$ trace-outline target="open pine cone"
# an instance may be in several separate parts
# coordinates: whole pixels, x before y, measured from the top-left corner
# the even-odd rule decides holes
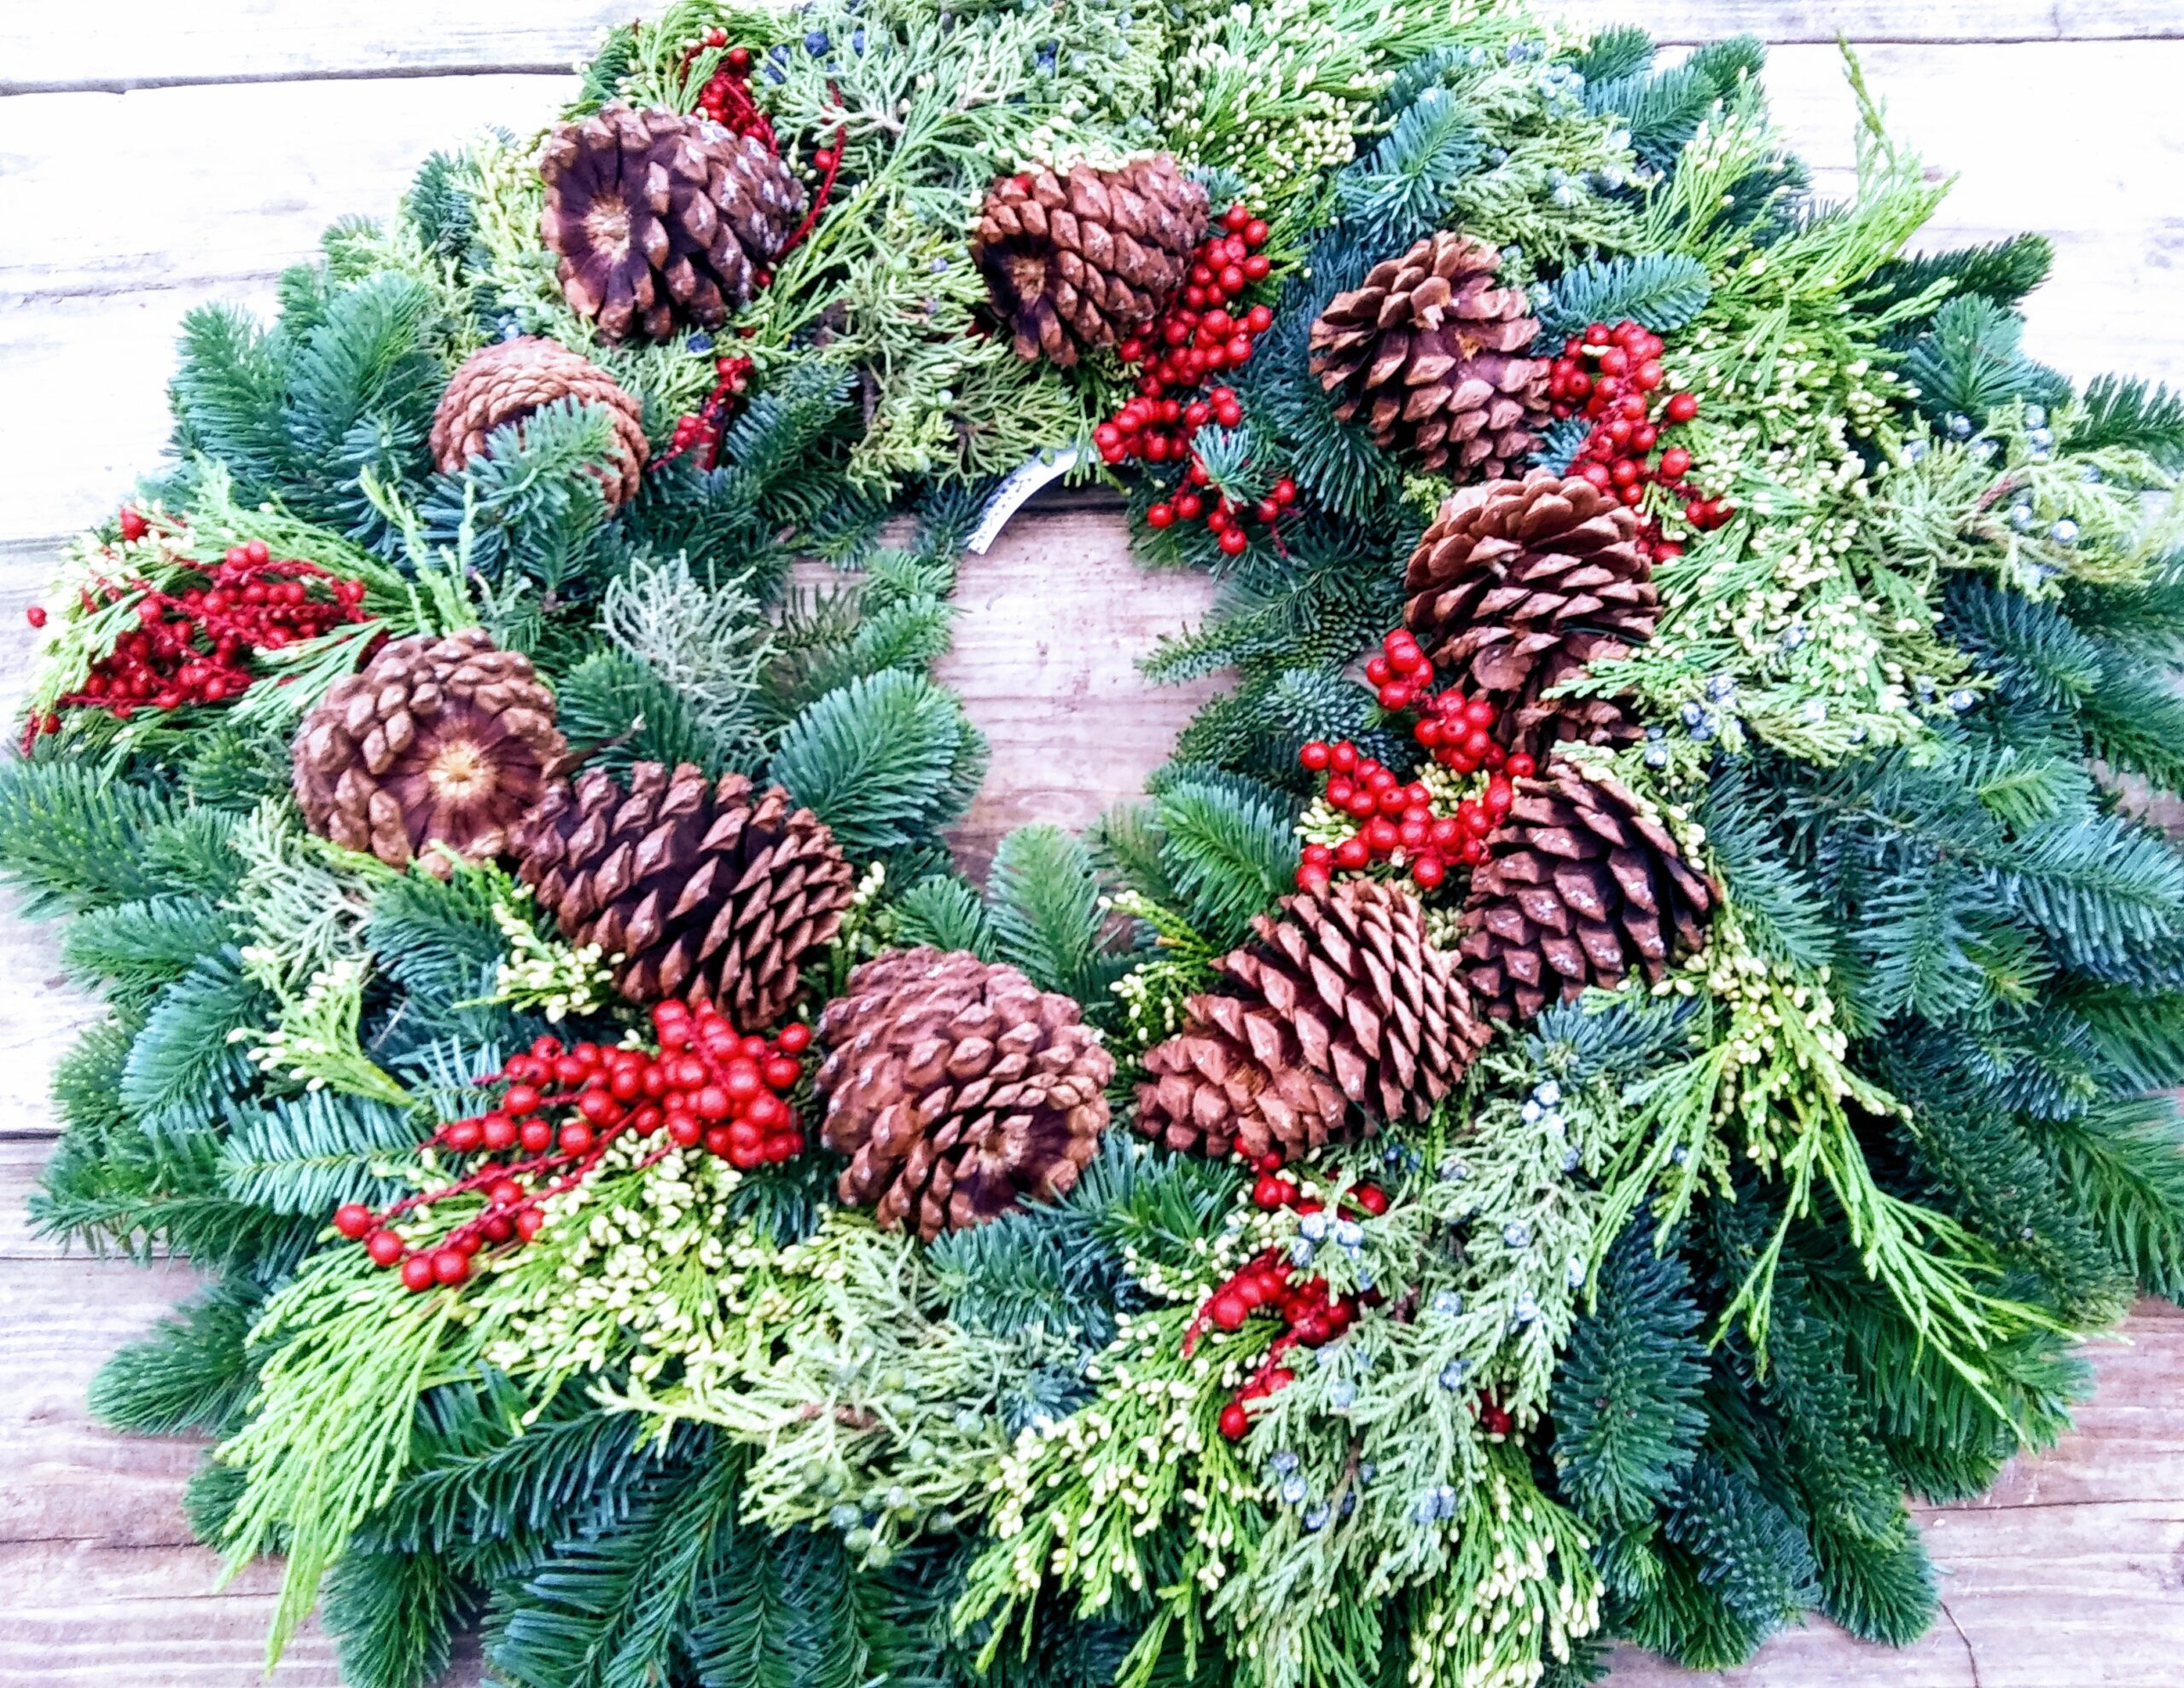
[[[581,119],[556,126],[547,137],[539,165],[548,190],[541,230],[547,246],[560,255],[558,275],[566,299],[608,339],[669,338],[684,323],[713,328],[751,297],[759,275],[782,251],[804,206],[804,191],[788,168],[759,141],[700,117],[614,102]]]
[[[428,844],[443,844],[468,860],[489,860],[507,848],[508,830],[561,771],[567,747],[555,723],[555,700],[521,653],[497,649],[481,629],[469,629],[439,638],[421,635],[389,642],[361,672],[337,682],[303,722],[292,750],[295,794],[311,829],[347,849],[370,853],[398,868],[420,857],[434,865]]]
[[[671,997],[710,1002],[746,1032],[775,1024],[796,995],[801,960],[834,937],[851,899],[854,873],[827,827],[776,786],[753,798],[749,780],[732,773],[714,782],[694,766],[637,763],[625,790],[601,769],[549,792],[516,828],[512,842],[520,874],[569,940],[619,957],[615,988],[630,1001],[646,1003]]]
[[[1372,268],[1360,288],[1337,295],[1311,327],[1310,368],[1327,391],[1342,392],[1334,413],[1345,421],[1362,415],[1379,446],[1409,455],[1425,468],[1469,479],[1500,477],[1536,447],[1548,407],[1546,389],[1551,363],[1523,356],[1540,332],[1522,289],[1494,285],[1501,258],[1496,247],[1471,236],[1443,230]]]
[[[1650,563],[1638,547],[1638,515],[1584,479],[1541,469],[1519,480],[1498,480],[1461,490],[1444,505],[1409,560],[1405,623],[1434,664],[1484,692],[1498,707],[1497,734],[1507,748],[1538,755],[1558,740],[1608,745],[1635,738],[1637,729],[1612,699],[1585,696],[1545,699],[1542,694],[1597,666],[1626,658],[1654,633],[1659,606]]]
[[[822,1139],[828,1148],[851,1157],[838,1184],[843,1204],[873,1206],[883,1228],[910,1227],[928,1242],[944,1229],[967,1229],[1029,1200],[1052,1201],[1068,1192],[1095,1154],[1109,1118],[1105,1093],[1114,1064],[1069,997],[1040,991],[1016,968],[985,963],[971,954],[922,948],[886,954],[855,969],[844,995],[826,1006],[816,1035],[831,1051],[815,1081],[828,1103]]]
[[[995,180],[973,236],[973,256],[986,279],[995,307],[1011,327],[1017,355],[1071,367],[1082,350],[1114,343],[1130,326],[1152,319],[1182,283],[1207,223],[1207,194],[1164,154],[1105,171],[1081,162],[1060,177],[1044,167]]]
[[[485,455],[491,433],[563,398],[573,398],[606,409],[613,430],[613,462],[601,467],[598,477],[609,507],[618,507],[639,490],[649,450],[640,403],[605,370],[550,339],[527,336],[489,345],[466,359],[453,375],[434,413],[429,444],[436,466],[443,473],[456,474],[473,457]]]
[[[1489,858],[1475,870],[1461,919],[1465,932],[1460,946],[1470,985],[1490,1014],[1529,1019],[1557,997],[1574,998],[1589,986],[1617,986],[1634,966],[1658,980],[1674,955],[1699,949],[1716,896],[1709,880],[1686,863],[1673,838],[1632,792],[1612,778],[1566,756],[1557,757],[1542,778],[1517,780],[1511,812],[1488,840]]]
[[[1274,1150],[1287,1155],[1373,1131],[1380,1120],[1424,1119],[1487,1041],[1490,1029],[1475,1015],[1453,955],[1432,943],[1419,902],[1398,886],[1360,879],[1282,899],[1282,916],[1255,919],[1256,939],[1217,964],[1226,980],[1222,990],[1189,999],[1185,1029],[1143,1057],[1151,1080],[1138,1089],[1137,1129],[1173,1148],[1223,1157],[1235,1150],[1253,1159]]]

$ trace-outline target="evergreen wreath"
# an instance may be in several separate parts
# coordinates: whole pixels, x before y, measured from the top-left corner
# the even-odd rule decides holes
[[[430,158],[391,221],[337,224],[266,328],[217,305],[187,318],[171,464],[67,558],[50,596],[22,754],[0,777],[0,860],[111,1010],[61,1064],[61,1140],[34,1206],[47,1234],[195,1261],[213,1287],[101,1373],[93,1406],[124,1428],[212,1436],[189,1516],[230,1563],[286,1555],[273,1651],[319,1600],[353,1684],[426,1684],[470,1623],[509,1685],[1518,1685],[1592,1679],[1610,1634],[1717,1668],[1815,1607],[1862,1636],[1902,1644],[1931,1622],[1934,1581],[1903,1496],[1966,1497],[2060,1431],[2087,1379],[2072,1345],[2183,1276],[2184,857],[2146,818],[2151,792],[2184,791],[2184,555],[2161,499],[2184,462],[2184,401],[2129,378],[2072,385],[2023,355],[2016,305],[2048,268],[2043,241],[1907,256],[1942,192],[1887,136],[1864,87],[1856,194],[1824,206],[1768,120],[1749,39],[1662,64],[1641,32],[1543,29],[1510,3],[812,0],[793,14],[682,0],[606,39],[555,128]],[[1141,555],[1217,573],[1218,607],[1146,661],[1156,680],[1232,673],[1136,803],[1078,836],[1026,826],[973,886],[941,840],[979,783],[984,742],[930,669],[947,644],[956,559],[1005,476],[1076,465],[1121,486]]]

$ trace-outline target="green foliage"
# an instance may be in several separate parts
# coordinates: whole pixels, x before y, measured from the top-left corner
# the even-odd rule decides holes
[[[62,940],[62,962],[78,979],[87,984],[107,983],[119,1001],[141,1005],[157,989],[178,978],[204,954],[222,948],[233,937],[232,917],[203,897],[162,896],[85,911],[68,925]]]
[[[122,1072],[118,1092],[123,1105],[147,1126],[158,1128],[211,1122],[220,1098],[241,1093],[251,1075],[248,1063],[229,1034],[261,1023],[268,1007],[267,994],[245,972],[238,952],[231,945],[201,957],[154,999]]]
[[[1946,284],[1953,296],[1979,295],[2004,308],[2013,307],[2045,281],[2053,265],[2053,245],[2044,235],[2024,234],[1982,247],[1901,257],[1881,266],[1872,277],[1870,299],[1874,308],[1892,308],[1927,295],[1939,284]]]
[[[1337,175],[1334,189],[1341,214],[1352,235],[1385,254],[1396,252],[1442,227],[1453,204],[1455,186],[1478,164],[1485,147],[1472,118],[1456,96],[1443,88],[1428,88],[1398,117],[1371,154]]]
[[[1765,49],[1756,38],[1742,36],[1699,47],[1679,65],[1658,72],[1640,68],[1589,84],[1584,93],[1588,110],[1618,116],[1629,130],[1632,149],[1650,165],[1668,170],[1711,109],[1731,98],[1746,81],[1756,82],[1764,64]],[[1635,59],[1626,46],[1620,56]]]
[[[1107,914],[1101,904],[1100,876],[1086,844],[1056,827],[1037,825],[1017,829],[1002,840],[996,853],[988,888],[989,917],[996,958],[1018,966],[1039,987],[1076,997],[1090,1012],[1112,1007],[1112,985],[1130,966],[1130,957],[1109,953],[1101,942]]]
[[[624,653],[609,650],[591,653],[562,678],[558,687],[557,719],[575,751],[588,761],[623,776],[636,761],[653,761],[670,766],[688,761],[713,774],[723,770],[728,752],[690,704],[654,668]]]
[[[25,911],[34,914],[84,910],[167,894],[194,892],[198,887],[171,882],[153,847],[181,821],[177,806],[166,798],[109,777],[93,766],[71,761],[15,761],[0,769],[0,872],[22,892]]]
[[[1548,303],[1541,313],[1542,338],[1556,341],[1594,322],[1616,323],[1628,318],[1663,334],[1684,327],[1704,311],[1711,293],[1705,266],[1697,260],[1680,253],[1653,253],[1642,256],[1589,261],[1564,274],[1550,286]]]
[[[2158,1096],[2111,1099],[2069,1118],[2042,1122],[2035,1129],[2039,1145],[2070,1195],[2073,1208],[2097,1228],[2107,1247],[2146,1293],[2184,1299],[2184,1130],[2171,1098]]]
[[[1968,417],[1975,427],[1984,425],[1992,411],[2014,402],[2059,403],[2069,389],[2059,375],[2024,357],[2020,348],[2023,324],[2020,317],[1982,295],[1970,294],[1948,300],[1935,314],[1931,328],[1915,342],[1900,360],[1902,375],[1916,390],[1920,411],[1938,424],[1955,415]]]
[[[420,1128],[407,1113],[387,1104],[322,1089],[290,1099],[272,1099],[250,1113],[238,1110],[222,1151],[221,1180],[235,1199],[268,1212],[324,1219],[342,1204],[357,1200],[377,1208],[403,1192],[400,1184],[374,1170],[375,1163],[392,1163],[419,1141]]]
[[[90,1386],[89,1405],[95,1416],[115,1428],[147,1435],[170,1436],[192,1430],[221,1436],[238,1429],[256,1379],[246,1351],[246,1340],[262,1300],[262,1291],[246,1279],[228,1279],[220,1282],[159,1326],[153,1335],[121,1349],[102,1366]]]
[[[478,1604],[475,1594],[444,1560],[428,1552],[352,1551],[330,1570],[326,1583],[322,1612],[325,1626],[336,1639],[343,1680],[357,1688],[427,1688],[446,1672],[455,1632],[472,1616]]]
[[[1286,806],[1274,793],[1253,787],[1249,780],[1223,782],[1202,776],[1181,778],[1160,791],[1153,805],[1162,868],[1183,898],[1184,912],[1221,948],[1241,938],[1252,917],[1292,888],[1299,848]]]
[[[1697,1403],[1706,1377],[1703,1348],[1695,1335],[1701,1318],[1687,1269],[1675,1255],[1654,1256],[1645,1225],[1627,1230],[1601,1265],[1594,1308],[1577,1321],[1555,1381],[1550,1411],[1555,1427],[1554,1451],[1560,1490],[1583,1517],[1599,1526],[1627,1526],[1651,1517],[1693,1460],[1706,1418]]]
[[[2072,448],[2079,451],[2123,450],[2141,453],[2171,474],[2184,468],[2184,395],[2172,393],[2166,386],[2117,375],[2101,375],[2088,383],[2069,423],[2069,438]]]
[[[714,1580],[739,1533],[735,1513],[744,1462],[723,1452],[704,1451],[640,1477],[618,1528],[599,1536],[572,1536],[558,1543],[522,1581],[520,1593],[497,1596],[487,1651],[493,1666],[532,1688],[653,1688],[682,1656],[690,1627],[727,1585]]]
[[[435,476],[420,511],[426,540],[462,558],[468,567],[502,585],[519,578],[549,595],[588,588],[608,560],[602,531],[608,510],[600,477],[616,450],[611,417],[604,409],[571,397],[558,399],[492,432],[483,454],[471,457],[456,474]]]
[[[1699,1588],[1722,1615],[1715,1619],[1737,1638],[1733,1656],[1745,1657],[1768,1633],[1798,1618],[1818,1597],[1816,1570],[1809,1545],[1796,1520],[1766,1494],[1758,1482],[1703,1453],[1686,1476],[1662,1525],[1665,1539],[1689,1557]],[[1719,1668],[1729,1658],[1708,1650],[1710,1624],[1693,1623],[1687,1636],[1676,1635],[1670,1601],[1657,1603],[1667,1621],[1658,1639],[1648,1636],[1642,1620],[1636,1632],[1643,1643],[1699,1668]]]
[[[965,950],[988,960],[998,960],[993,931],[976,890],[960,879],[947,875],[936,875],[920,880],[894,903],[897,940],[905,946],[926,945],[940,950]]]
[[[985,745],[955,699],[921,676],[892,669],[839,687],[810,704],[780,735],[770,775],[832,827],[843,847],[855,856],[911,844],[967,808],[985,769]]]

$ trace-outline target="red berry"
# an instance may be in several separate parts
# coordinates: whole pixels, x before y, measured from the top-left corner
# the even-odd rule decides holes
[[[1250,212],[1245,206],[1239,202],[1229,206],[1221,219],[1221,225],[1231,232],[1240,232],[1248,228],[1252,219]]]
[[[1220,533],[1217,542],[1218,548],[1225,554],[1232,556],[1240,554],[1247,547],[1248,538],[1240,527],[1231,526]]]
[[[573,1121],[561,1127],[559,1140],[561,1149],[566,1153],[580,1156],[589,1152],[595,1143],[595,1134],[590,1126],[581,1121]]]
[[[1536,759],[1527,753],[1517,752],[1507,757],[1506,770],[1511,778],[1531,778],[1536,772]]]
[[[1223,1436],[1231,1441],[1240,1441],[1248,1432],[1250,1426],[1248,1412],[1240,1401],[1232,1401],[1223,1407],[1218,1420],[1218,1428]]]
[[[1225,1290],[1214,1296],[1209,1305],[1209,1315],[1212,1323],[1222,1331],[1230,1332],[1239,1330],[1247,1320],[1250,1310],[1240,1296],[1233,1290]]]
[[[1681,424],[1693,420],[1698,413],[1699,406],[1696,397],[1688,392],[1679,392],[1671,396],[1667,402],[1664,413],[1670,421]]]
[[[365,1240],[366,1253],[375,1264],[383,1267],[389,1266],[400,1260],[404,1251],[404,1246],[400,1238],[391,1231],[381,1230],[372,1233]]]
[[[1165,529],[1172,525],[1176,519],[1176,512],[1171,505],[1165,502],[1153,503],[1146,512],[1146,519],[1148,526],[1157,530]]]
[[[443,1285],[452,1285],[462,1283],[470,1273],[469,1257],[458,1247],[448,1246],[436,1250],[430,1257],[430,1269],[433,1279]]]
[[[411,1256],[402,1262],[401,1279],[404,1287],[413,1292],[421,1293],[431,1288],[436,1279],[433,1256],[419,1254]],[[462,1262],[466,1270],[468,1262]]]
[[[502,1107],[508,1114],[520,1116],[535,1111],[541,1104],[541,1093],[536,1087],[529,1083],[517,1083],[510,1087],[503,1099]]]
[[[344,1237],[352,1240],[362,1238],[373,1225],[372,1211],[362,1204],[350,1203],[338,1207],[333,1217],[334,1227]]]
[[[1384,1191],[1373,1185],[1360,1185],[1351,1191],[1351,1198],[1365,1212],[1374,1216],[1385,1215],[1389,1206],[1389,1198]]]
[[[518,1128],[514,1122],[503,1114],[487,1115],[480,1122],[482,1140],[486,1147],[496,1151],[503,1151],[514,1146],[518,1138]]]
[[[30,626],[35,629],[45,627],[49,617],[44,607],[38,606],[32,606],[26,610],[26,618]]]
[[[524,1151],[535,1155],[544,1151],[553,1141],[554,1131],[549,1122],[542,1118],[533,1117],[523,1122],[519,1130],[518,1138]]]
[[[1356,871],[1367,866],[1370,857],[1370,852],[1362,838],[1353,836],[1337,846],[1334,852],[1335,866],[1346,871]]]
[[[812,1029],[807,1024],[798,1023],[785,1027],[775,1040],[775,1046],[787,1055],[799,1055],[810,1047]]]
[[[532,1240],[545,1224],[545,1216],[542,1209],[533,1207],[520,1210],[514,1217],[514,1227],[517,1234],[525,1243]]]
[[[1329,765],[1332,753],[1328,745],[1322,741],[1312,740],[1303,745],[1299,752],[1299,763],[1308,770],[1317,772],[1326,769]]]
[[[1423,854],[1417,856],[1411,863],[1411,876],[1422,889],[1432,890],[1442,884],[1445,875],[1444,865],[1438,856]]]

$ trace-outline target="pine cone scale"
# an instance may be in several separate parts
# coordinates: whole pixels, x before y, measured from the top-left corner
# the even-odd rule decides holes
[[[816,1080],[828,1101],[823,1140],[851,1158],[837,1192],[843,1202],[871,1206],[882,1227],[910,1227],[926,1238],[985,1221],[1028,1199],[1049,1201],[1073,1186],[1107,1124],[1104,1091],[1113,1062],[1066,999],[1038,991],[1015,969],[989,965],[967,954],[920,950],[886,954],[852,972],[846,992],[821,1015],[817,1035],[831,1049]]]
[[[638,763],[625,791],[600,769],[550,793],[525,821],[514,841],[523,878],[567,937],[619,957],[617,988],[635,1001],[674,995],[709,1001],[746,1030],[771,1024],[784,1013],[796,994],[802,960],[834,937],[851,896],[853,873],[823,825],[775,787],[752,802],[749,780],[734,774],[710,781],[694,768]],[[731,809],[741,817],[733,827],[721,824]]]
[[[1285,898],[1281,918],[1260,917],[1253,942],[1218,963],[1227,989],[1189,999],[1183,1030],[1144,1056],[1148,1078],[1138,1089],[1138,1130],[1175,1148],[1258,1157],[1273,1149],[1288,1154],[1373,1129],[1374,1119],[1422,1118],[1483,1045],[1487,1034],[1456,972],[1460,958],[1430,944],[1418,904],[1405,892],[1374,881],[1350,881],[1323,895]]]

